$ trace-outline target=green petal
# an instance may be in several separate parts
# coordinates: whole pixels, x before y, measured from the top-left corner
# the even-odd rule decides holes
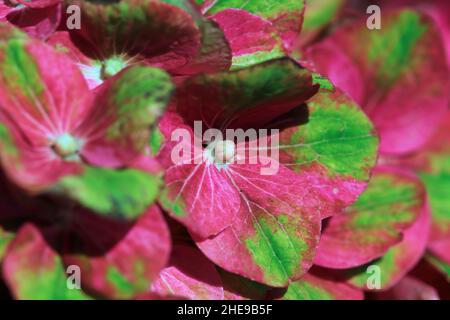
[[[363,181],[368,180],[371,169],[375,163],[377,154],[378,140],[371,122],[356,104],[341,93],[322,90],[308,102],[309,114],[309,121],[307,125],[301,125],[293,129],[286,130],[280,137],[281,148],[292,158],[291,169],[300,170],[304,167],[319,165],[325,168],[331,177],[341,176]]]
[[[160,178],[141,171],[132,169],[116,170],[101,168],[96,168],[87,166],[82,174],[65,177],[50,191],[67,196],[79,202],[84,206],[93,210],[102,215],[120,219],[134,219],[140,216],[150,204],[152,204],[156,198],[159,191],[160,183]]]

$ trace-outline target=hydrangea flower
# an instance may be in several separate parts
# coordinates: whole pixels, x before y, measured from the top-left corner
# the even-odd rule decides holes
[[[175,218],[186,226],[201,250],[215,263],[226,270],[271,286],[283,286],[298,279],[311,267],[319,239],[322,219],[338,213],[353,202],[364,189],[376,156],[377,140],[370,122],[353,102],[338,92],[329,91],[313,84],[312,74],[291,60],[283,59],[232,72],[195,76],[187,80],[178,88],[174,103],[174,113],[168,113],[159,126],[166,140],[158,156],[165,168],[165,188],[159,201]],[[279,145],[261,144],[260,137],[249,141],[236,141],[226,138],[233,148],[227,151],[231,153],[224,161],[217,156],[216,146],[221,140],[206,142],[199,136],[212,127],[225,133],[228,128],[283,128],[277,138],[269,133],[270,139],[279,139]],[[179,142],[176,131],[183,127],[190,135],[190,139]],[[262,169],[270,163],[275,163],[279,169],[274,174],[264,174]],[[173,156],[181,146],[185,156],[176,161]],[[204,131],[194,132],[194,121],[200,121]],[[258,148],[258,156],[248,153],[253,148]],[[243,162],[237,162],[233,155],[242,157]],[[195,144],[195,139],[200,139],[200,145]]]
[[[48,41],[62,50],[67,51],[78,64],[87,79],[91,87],[95,87],[125,68],[138,64],[162,68],[174,75],[183,76],[198,73],[225,70],[229,68],[231,57],[230,50],[221,30],[214,22],[203,18],[200,12],[188,1],[127,0],[110,3],[98,3],[87,1],[64,1],[65,6],[72,5],[79,6],[83,22],[80,30],[76,29],[58,32]]]
[[[332,1],[136,0],[105,1],[14,0],[0,2],[0,259],[2,278],[13,298],[20,299],[352,299],[449,299],[449,143],[448,137],[450,89],[448,4],[446,0]],[[382,29],[369,30],[366,25],[368,4],[382,6]],[[81,29],[72,29],[65,22],[72,4],[81,9]],[[81,272],[81,290],[67,290],[72,273]]]
[[[160,185],[159,166],[147,155],[146,144],[149,139],[151,126],[161,114],[174,89],[169,75],[160,69],[138,66],[130,68],[110,79],[95,91],[90,91],[80,71],[65,54],[56,51],[41,41],[31,38],[10,25],[2,24],[0,30],[0,157],[2,169],[9,181],[1,180],[8,192],[2,193],[0,221],[8,226],[11,221],[20,222],[17,230],[1,229],[1,253],[4,278],[16,298],[50,299],[73,298],[88,298],[85,294],[78,291],[69,293],[65,284],[66,266],[75,265],[83,268],[83,286],[90,295],[113,298],[130,298],[147,290],[149,281],[154,280],[167,262],[170,250],[170,239],[166,223],[154,202]],[[10,201],[16,197],[21,201]]]
[[[64,54],[56,52],[50,47],[37,40],[31,39],[13,27],[1,26],[0,61],[0,108],[1,138],[0,159],[8,177],[25,189],[35,192],[52,186],[65,176],[77,174],[83,171],[83,164],[112,168],[120,168],[130,166],[144,153],[147,140],[149,136],[149,127],[161,114],[171,94],[173,86],[169,77],[165,72],[155,68],[137,67],[129,69],[108,82],[94,93],[89,91],[86,82],[77,67]]]

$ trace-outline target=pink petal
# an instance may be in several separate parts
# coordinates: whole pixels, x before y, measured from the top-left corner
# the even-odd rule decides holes
[[[223,300],[224,294],[220,277],[212,263],[208,260],[196,249],[185,245],[178,245],[173,248],[171,260],[167,267],[160,272],[159,276],[152,284],[150,290],[154,293],[164,296],[170,295],[195,300]]]

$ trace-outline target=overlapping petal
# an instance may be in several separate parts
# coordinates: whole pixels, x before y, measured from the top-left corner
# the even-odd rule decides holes
[[[44,300],[48,299],[71,300],[81,300],[90,298],[80,290],[76,289],[70,289],[68,285],[67,275],[62,260],[55,251],[51,248],[37,228],[31,224],[25,224],[19,231],[14,239],[7,248],[2,266],[4,278],[16,299],[23,299]]]
[[[152,284],[150,289],[152,293],[156,293],[162,296],[174,296],[186,298],[194,300],[220,300],[224,299],[224,292],[220,277],[212,262],[207,259],[195,248],[184,245],[176,245],[173,249],[171,259],[169,263],[160,273],[158,277]]]
[[[294,42],[301,30],[303,20],[303,16],[305,8],[305,1],[301,0],[300,1],[280,0],[275,3],[265,0],[261,1],[255,0],[250,0],[243,3],[239,0],[202,0],[197,2],[201,4],[202,10],[205,14],[210,15],[220,12],[227,9],[234,8],[242,9],[261,17],[269,21],[274,25],[282,39],[287,50],[291,50]]]
[[[378,167],[375,171],[367,188],[354,205],[346,209],[344,213],[333,217],[327,224],[322,234],[320,243],[315,260],[315,264],[335,269],[356,267],[367,263],[384,255],[389,248],[400,242],[403,238],[403,232],[415,222],[421,211],[424,203],[425,195],[424,189],[416,177],[407,171],[390,167]]]
[[[0,21],[3,23],[10,23],[20,28],[31,35],[41,39],[46,39],[55,32],[61,20],[61,0],[42,0],[20,1],[22,0],[12,1],[2,0],[0,3]]]
[[[358,19],[339,28],[323,41],[310,47],[307,54],[321,73],[328,76],[334,83],[361,105],[374,123],[381,136],[380,152],[392,154],[402,154],[414,151],[423,146],[433,133],[434,127],[438,123],[445,112],[449,102],[449,73],[447,68],[443,68],[446,58],[440,35],[432,21],[424,15],[414,11],[406,10],[402,11],[387,11],[383,17],[383,27],[379,30],[369,30],[363,20]]]
[[[147,292],[151,283],[157,279],[160,271],[164,268],[168,260],[170,252],[170,238],[167,226],[158,207],[153,205],[146,209],[137,221],[132,226],[121,225],[116,222],[105,223],[102,219],[97,220],[92,214],[78,212],[80,224],[72,225],[73,232],[86,242],[86,247],[80,252],[71,252],[64,254],[63,259],[66,266],[74,265],[79,266],[82,275],[81,282],[83,289],[101,297],[116,299],[128,299]],[[114,239],[119,236],[119,240]]]

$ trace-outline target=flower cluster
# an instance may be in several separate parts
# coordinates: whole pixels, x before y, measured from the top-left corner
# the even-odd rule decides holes
[[[450,299],[450,4],[445,0],[322,1],[210,0],[0,0],[0,295],[20,299]],[[380,19],[375,28],[367,21]],[[367,7],[378,9],[369,17]]]

